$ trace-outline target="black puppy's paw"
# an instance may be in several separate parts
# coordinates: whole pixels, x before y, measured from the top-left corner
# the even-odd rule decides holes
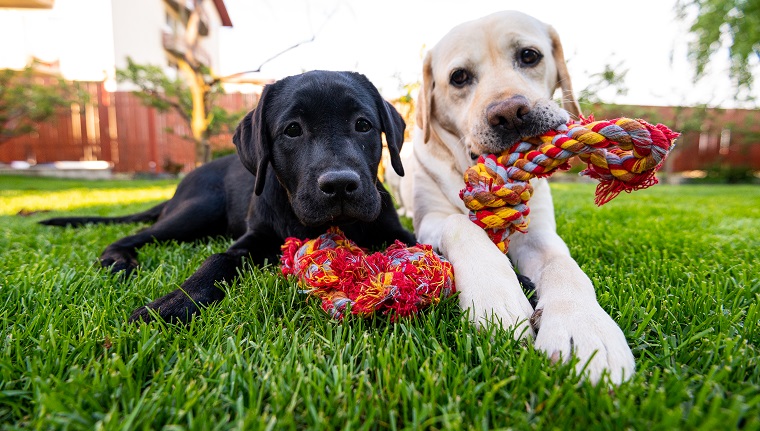
[[[516,274],[519,282],[524,292],[528,297],[529,302],[534,309],[537,308],[538,298],[535,285],[529,277],[520,274]]]
[[[414,234],[410,232],[404,230],[399,235],[399,240],[400,240],[408,246],[411,247],[411,246],[415,246],[418,242]]]
[[[414,234],[402,228],[398,228],[400,229],[391,230],[384,233],[384,242],[386,246],[390,246],[390,245],[395,243],[396,239],[409,247],[417,246],[418,242]]]
[[[101,267],[109,269],[113,273],[118,273],[122,272],[125,277],[130,276],[139,264],[135,255],[127,252],[116,250],[105,250],[99,259]]]
[[[191,319],[194,314],[198,313],[199,309],[198,305],[181,289],[178,289],[144,306],[134,310],[127,322],[131,323],[150,322],[154,320],[155,312],[163,320],[170,323],[186,323]]]

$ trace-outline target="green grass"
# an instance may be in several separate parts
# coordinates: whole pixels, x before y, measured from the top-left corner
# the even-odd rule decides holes
[[[186,328],[158,324],[135,326],[124,323],[133,309],[176,288],[210,253],[223,251],[231,242],[222,238],[194,244],[153,244],[140,250],[141,267],[134,278],[124,282],[93,265],[103,247],[140,227],[133,225],[56,229],[34,223],[53,214],[121,214],[142,210],[171,195],[175,182],[85,182],[1,177],[0,188],[0,427],[7,429],[409,429],[625,429],[648,430],[695,429],[760,429],[760,276],[760,188],[751,186],[662,186],[622,196],[600,209],[593,206],[593,187],[587,184],[554,184],[559,229],[575,257],[596,284],[600,304],[621,325],[637,360],[637,375],[615,390],[579,381],[571,365],[556,365],[503,330],[475,330],[451,299],[413,319],[393,324],[384,319],[334,322],[273,268],[248,270],[240,281],[228,287],[227,299],[205,311]],[[61,211],[24,217],[14,215],[20,210],[56,209]]]

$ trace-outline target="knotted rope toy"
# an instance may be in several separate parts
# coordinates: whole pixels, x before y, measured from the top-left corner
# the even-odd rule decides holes
[[[630,192],[658,184],[655,174],[674,145],[674,141],[680,135],[662,124],[652,125],[643,120],[624,118],[596,121],[592,117],[567,124],[536,137],[524,139],[500,154],[484,154],[479,157],[476,164],[464,173],[465,188],[460,191],[460,197],[470,211],[470,219],[485,230],[490,238],[503,253],[508,252],[509,236],[516,231],[527,233],[529,208],[527,204],[533,192],[529,179],[547,177],[559,170],[570,169],[569,159],[576,155],[588,165],[581,174],[600,181],[596,189],[595,203],[600,206],[615,198],[621,191]]]
[[[383,252],[369,254],[345,237],[339,229],[331,228],[328,232],[315,239],[302,241],[296,238],[288,238],[282,247],[281,268],[283,275],[295,275],[304,288],[303,292],[318,296],[322,301],[322,308],[337,320],[344,317],[347,309],[353,314],[366,317],[374,313],[391,314],[391,319],[409,316],[451,294],[455,291],[452,265],[433,251],[431,246],[419,244],[410,248],[397,241]]]

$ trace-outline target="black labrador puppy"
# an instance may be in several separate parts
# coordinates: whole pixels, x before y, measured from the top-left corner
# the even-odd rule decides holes
[[[233,280],[246,257],[255,265],[276,262],[285,237],[313,238],[323,233],[331,226],[337,226],[362,247],[374,248],[399,240],[410,245],[415,242],[415,237],[401,226],[390,196],[376,178],[382,147],[381,133],[385,133],[393,169],[403,176],[399,151],[403,142],[404,121],[395,109],[382,99],[374,85],[360,73],[313,71],[283,79],[265,87],[258,106],[241,121],[233,137],[238,154],[215,160],[195,170],[180,182],[172,198],[142,213],[121,217],[53,218],[40,223],[57,226],[77,226],[89,223],[156,222],[151,227],[110,244],[100,256],[100,263],[114,271],[130,272],[138,266],[136,249],[152,241],[191,241],[212,235],[228,235],[238,240],[225,252],[212,255],[176,290],[134,311],[129,321],[151,321],[150,308],[166,321],[187,322],[201,307],[220,301],[225,295],[216,282]]]

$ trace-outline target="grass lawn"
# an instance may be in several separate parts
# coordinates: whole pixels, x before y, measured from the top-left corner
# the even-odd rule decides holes
[[[628,429],[643,430],[760,428],[760,189],[756,186],[660,186],[620,197],[602,208],[593,206],[593,186],[586,184],[554,184],[559,230],[575,257],[595,283],[600,303],[622,327],[638,363],[634,379],[613,390],[580,382],[570,365],[555,365],[533,348],[514,341],[504,329],[475,330],[451,299],[411,320],[393,324],[384,319],[334,322],[273,268],[253,269],[228,288],[228,298],[204,312],[187,327],[125,324],[131,310],[176,288],[210,253],[223,251],[231,242],[222,238],[195,244],[153,244],[140,250],[141,267],[134,278],[124,282],[93,265],[102,248],[140,226],[92,226],[76,230],[39,226],[35,222],[50,215],[85,214],[122,214],[143,210],[172,194],[175,182],[88,182],[0,177],[0,428],[73,429],[496,429]],[[21,210],[55,209],[54,213],[16,216]]]

